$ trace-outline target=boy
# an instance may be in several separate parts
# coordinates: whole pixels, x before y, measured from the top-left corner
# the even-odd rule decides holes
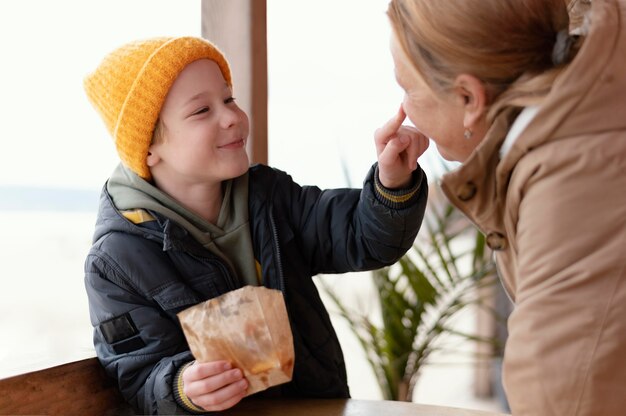
[[[401,126],[405,116],[403,110],[374,135],[379,159],[368,174],[363,189],[322,190],[312,186],[301,187],[283,172],[261,165],[250,167],[245,149],[248,132],[248,116],[234,103],[229,66],[217,47],[198,37],[148,39],[129,43],[110,53],[84,82],[86,93],[112,134],[121,162],[103,188],[93,244],[86,260],[85,277],[97,355],[108,373],[117,380],[122,394],[137,410],[146,414],[217,411],[232,407],[246,395],[247,383],[240,370],[225,362],[195,363],[175,315],[183,309],[245,285],[261,285],[283,291],[294,339],[295,363],[292,381],[260,393],[288,397],[349,398],[344,361],[339,342],[312,279],[315,274],[370,270],[394,263],[411,247],[423,217],[427,194],[426,177],[416,162],[429,143],[413,129]]]

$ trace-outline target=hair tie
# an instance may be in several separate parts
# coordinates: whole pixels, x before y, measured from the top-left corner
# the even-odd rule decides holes
[[[556,36],[556,39],[551,56],[553,64],[556,66],[563,64],[569,57],[570,51],[572,44],[576,41],[577,37],[575,36],[570,36],[567,29],[563,29],[558,32]]]

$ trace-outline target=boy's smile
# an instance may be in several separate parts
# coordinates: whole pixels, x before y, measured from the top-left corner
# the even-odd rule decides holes
[[[217,147],[224,149],[235,149],[240,148],[245,146],[245,140],[243,139],[236,139],[233,141]]]

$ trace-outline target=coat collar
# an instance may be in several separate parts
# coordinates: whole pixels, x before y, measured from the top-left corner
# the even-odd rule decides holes
[[[498,166],[500,161],[499,150],[512,122],[519,111],[518,109],[509,109],[502,112],[496,119],[487,133],[485,138],[470,156],[466,162],[457,169],[444,175],[441,182],[442,189],[450,201],[458,208],[484,233],[488,236],[492,233],[504,235],[502,212],[504,194],[506,190],[509,172],[503,172]]]

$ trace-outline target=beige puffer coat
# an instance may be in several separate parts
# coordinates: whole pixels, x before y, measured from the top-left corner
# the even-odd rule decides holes
[[[489,246],[494,249],[502,283],[516,305],[509,321],[509,335],[504,358],[504,384],[513,415],[592,415],[597,416],[626,415],[626,0],[593,0],[590,33],[578,55],[555,84],[552,92],[507,154],[500,160],[499,149],[510,125],[510,118],[505,114],[497,118],[485,139],[463,165],[443,178],[442,187],[447,196],[486,234]]]

